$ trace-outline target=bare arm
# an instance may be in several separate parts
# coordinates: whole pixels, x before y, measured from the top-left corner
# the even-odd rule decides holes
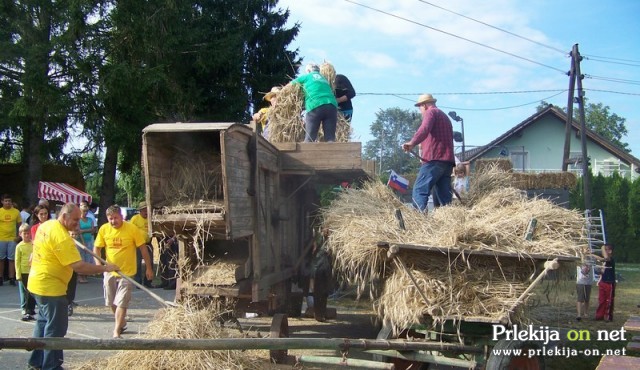
[[[106,272],[111,272],[117,270],[118,266],[111,264],[104,265],[98,264],[92,264],[82,261],[78,261],[70,265],[75,272],[79,274],[87,275],[98,274]]]
[[[148,280],[152,280],[154,276],[153,267],[153,266],[148,250],[146,243],[142,245],[137,247],[140,249],[142,257],[145,263],[146,269],[146,270],[145,274]]]
[[[94,246],[94,247],[93,251],[95,255],[101,256],[101,251],[102,247],[100,247]],[[96,265],[101,265],[101,260],[95,257],[94,256],[94,261]]]

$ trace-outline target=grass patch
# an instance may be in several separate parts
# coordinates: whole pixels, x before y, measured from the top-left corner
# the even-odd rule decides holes
[[[630,315],[639,315],[640,311],[637,306],[640,302],[640,264],[618,264],[615,271],[622,276],[616,286],[616,290],[614,310],[614,318],[613,322],[594,321],[595,313],[598,303],[598,285],[593,285],[589,308],[589,318],[580,321],[576,321],[576,303],[575,276],[567,275],[562,277],[557,281],[545,281],[536,290],[536,297],[531,300],[528,308],[529,316],[535,325],[546,325],[553,329],[565,333],[571,330],[589,330],[591,337],[591,341],[567,341],[559,346],[580,351],[580,355],[569,357],[546,357],[547,369],[595,369],[602,356],[585,356],[581,354],[586,350],[599,350],[602,355],[608,350],[613,350],[625,348],[628,340],[630,340],[634,333],[626,333],[627,341],[597,340],[596,334],[600,329],[608,332],[621,329]]]

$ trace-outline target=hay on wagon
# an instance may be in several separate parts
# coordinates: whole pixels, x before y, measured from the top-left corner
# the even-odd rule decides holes
[[[483,317],[489,320],[504,318],[518,321],[518,307],[511,307],[509,303],[518,298],[529,284],[529,280],[542,270],[540,256],[580,258],[586,249],[583,227],[584,219],[580,213],[561,208],[544,199],[528,199],[520,190],[510,187],[510,173],[502,171],[495,165],[476,175],[464,202],[442,207],[427,215],[420,213],[400,202],[387,187],[380,183],[369,183],[362,189],[347,189],[322,213],[325,226],[332,230],[327,242],[334,259],[334,269],[338,278],[355,285],[361,294],[368,287],[376,299],[375,305],[380,316],[398,329],[419,323],[424,315],[430,316],[435,323],[450,319],[462,320],[469,317]],[[398,257],[418,277],[420,289],[430,297],[426,302],[395,261],[388,260],[385,251],[377,247],[379,241],[403,245],[438,247],[447,251],[445,260],[436,254],[428,252],[399,253]],[[510,258],[491,257],[492,263],[478,257],[463,257],[469,250],[490,254],[508,254]],[[531,241],[525,238],[530,222],[535,218],[538,222]],[[401,210],[406,230],[401,230],[395,215],[395,209]],[[491,293],[502,292],[499,303]]]

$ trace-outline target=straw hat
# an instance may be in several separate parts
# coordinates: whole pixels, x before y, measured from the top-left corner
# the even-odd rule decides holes
[[[273,97],[282,90],[280,89],[282,88],[275,86],[277,87],[272,87],[271,91],[265,95],[263,99],[270,102]]]
[[[430,94],[422,94],[418,99],[415,105],[415,106],[419,106],[423,104],[430,103],[435,103],[437,100]]]
[[[139,203],[138,210],[141,210],[147,208],[147,205],[145,201],[143,201]]]

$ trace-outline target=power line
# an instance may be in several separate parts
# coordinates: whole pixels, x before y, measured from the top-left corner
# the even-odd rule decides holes
[[[429,26],[425,24],[402,17],[385,11],[362,4],[356,2],[352,0],[345,0],[345,1],[380,13],[415,24],[453,37],[487,48],[510,56],[544,67],[557,71],[563,74],[566,74],[566,71],[560,69],[540,62],[535,61],[531,59],[524,57],[475,41],[465,38],[461,36]]]
[[[600,80],[612,82],[622,83],[627,84],[640,85],[640,81],[635,80],[631,80],[614,78],[607,77],[597,76],[586,74],[585,73],[585,78],[590,78],[596,80]]]
[[[630,95],[640,96],[640,93],[633,93],[614,91],[610,90],[592,89],[582,89],[587,91],[602,92],[611,93],[615,94]]]
[[[623,59],[619,58],[608,57],[591,55],[583,55],[583,57],[596,58],[606,60],[619,61],[623,62],[636,63],[640,64],[640,61],[636,60]]]
[[[547,89],[543,90],[532,90],[510,91],[501,91],[479,92],[433,92],[432,95],[488,95],[511,94],[538,93],[541,92],[561,92],[568,91],[565,89]],[[412,93],[397,93],[375,92],[365,92],[363,93],[358,93],[358,95],[365,95],[406,96],[418,96],[424,92]]]
[[[516,108],[540,103],[542,101],[548,100],[562,94],[568,90],[565,90],[547,97],[530,102],[512,106],[493,108],[461,108],[457,107],[441,106],[443,108],[464,111],[491,111],[504,110]]]
[[[597,62],[609,63],[610,64],[624,65],[636,67],[640,67],[640,61],[638,64],[634,63],[630,63],[626,62],[615,61],[600,59],[592,57],[584,57],[584,59]]]
[[[439,106],[439,108],[456,110],[465,111],[494,111],[511,109],[525,106],[530,105],[537,104],[542,101],[548,100],[562,94],[568,90],[551,90],[554,91],[559,91],[559,92],[550,96],[540,99],[534,101],[512,106],[492,108],[465,108],[445,106]],[[403,96],[405,94],[398,94],[388,93],[387,96],[392,96],[396,97],[400,99],[409,101],[413,103],[416,100],[407,98]],[[443,93],[439,95],[444,95]],[[382,95],[381,93],[378,95]]]
[[[495,29],[513,36],[530,42],[538,45],[561,53],[568,56],[567,52],[531,39],[514,33],[510,31],[500,28],[479,20],[473,18],[456,12],[437,5],[424,0],[417,0],[421,2],[432,6],[459,16],[486,26]]]

